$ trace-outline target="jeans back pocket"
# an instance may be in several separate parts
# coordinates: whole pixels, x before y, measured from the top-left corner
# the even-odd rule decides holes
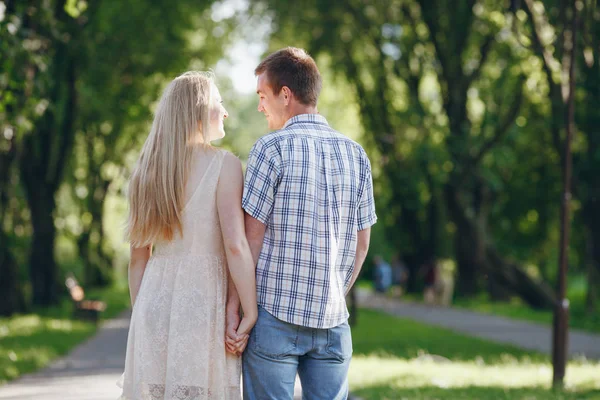
[[[351,331],[347,321],[335,327],[328,329],[327,336],[327,352],[342,362],[351,358],[353,352]]]
[[[277,358],[290,355],[297,347],[299,326],[279,320],[261,307],[259,309],[258,320],[251,333],[249,344],[257,353]]]

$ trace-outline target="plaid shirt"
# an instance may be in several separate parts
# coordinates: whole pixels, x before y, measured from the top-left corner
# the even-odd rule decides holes
[[[302,114],[289,119],[282,129],[263,136],[252,148],[248,160],[242,206],[248,214],[266,225],[265,236],[256,271],[258,304],[278,319],[298,325],[316,328],[331,328],[345,322],[349,315],[344,298],[354,267],[358,231],[372,226],[376,221],[370,162],[362,146],[329,127],[325,118],[317,114]]]

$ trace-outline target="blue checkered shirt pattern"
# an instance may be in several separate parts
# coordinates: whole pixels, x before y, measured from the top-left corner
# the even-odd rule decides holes
[[[278,319],[301,326],[316,328],[332,328],[346,321],[349,317],[345,297],[354,267],[358,231],[372,226],[377,220],[374,203],[370,162],[363,148],[358,144],[330,127],[325,118],[318,114],[300,114],[288,120],[282,129],[268,134],[259,139],[251,150],[247,164],[242,206],[248,214],[266,225],[265,235],[256,270],[258,304]]]

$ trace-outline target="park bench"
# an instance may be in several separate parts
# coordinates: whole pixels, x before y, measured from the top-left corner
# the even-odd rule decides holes
[[[94,323],[98,323],[100,313],[106,309],[106,303],[98,300],[89,299],[85,299],[85,294],[84,290],[73,275],[69,274],[65,280],[65,284],[69,291],[71,299],[74,305],[74,310],[73,314],[74,318],[79,319],[93,321]]]

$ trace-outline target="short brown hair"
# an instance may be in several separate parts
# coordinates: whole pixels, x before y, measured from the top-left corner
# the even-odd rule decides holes
[[[262,61],[255,69],[255,75],[259,75],[266,72],[270,86],[275,94],[279,93],[283,86],[287,86],[303,105],[316,106],[318,97],[322,87],[322,79],[317,66],[313,58],[302,49],[293,47],[287,47],[271,54]]]

